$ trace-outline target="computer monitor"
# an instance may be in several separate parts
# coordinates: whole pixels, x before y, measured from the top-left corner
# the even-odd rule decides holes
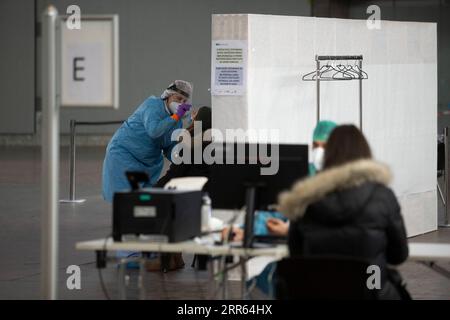
[[[281,191],[290,189],[294,182],[308,175],[308,145],[278,144],[280,145],[270,144],[265,145],[232,143],[222,144],[215,143],[215,151],[223,154],[224,164],[212,164],[208,185],[206,189],[210,195],[212,202],[212,207],[218,209],[240,209],[246,205],[246,213],[244,231],[244,247],[251,247],[253,239],[253,222],[255,210],[265,210],[272,204],[276,204],[278,195]],[[261,169],[271,167],[274,163],[267,163],[268,158],[275,162],[274,156],[278,156],[278,169],[274,175],[261,175]],[[261,146],[265,147],[268,152],[259,153]],[[237,150],[245,150],[244,154]],[[278,149],[278,155],[273,151]],[[255,150],[257,150],[255,159]]]

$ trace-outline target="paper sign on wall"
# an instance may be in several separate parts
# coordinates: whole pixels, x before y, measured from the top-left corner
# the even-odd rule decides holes
[[[212,75],[211,79],[212,95],[244,95],[246,91],[246,79],[247,41],[239,40],[221,40],[212,42]]]

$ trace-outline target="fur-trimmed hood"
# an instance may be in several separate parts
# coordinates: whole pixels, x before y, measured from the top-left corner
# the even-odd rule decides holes
[[[367,182],[371,182],[381,184],[387,186],[390,182],[392,178],[389,168],[385,165],[373,160],[364,159],[355,161],[323,171],[312,177],[297,182],[290,191],[283,192],[279,195],[278,210],[284,214],[289,219],[294,220],[303,216],[308,206],[323,199],[329,194],[335,191],[339,191],[357,187]]]

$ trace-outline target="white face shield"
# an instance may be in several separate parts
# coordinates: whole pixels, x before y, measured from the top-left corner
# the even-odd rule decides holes
[[[177,111],[180,104],[185,103],[190,103],[191,98],[192,96],[193,88],[192,84],[186,81],[180,80],[176,80],[166,89],[165,89],[161,96],[161,99],[166,100],[166,104],[167,110],[170,114],[175,114]],[[182,118],[186,118],[191,112],[186,112],[185,116]],[[167,99],[173,100],[169,104]],[[175,97],[171,99],[171,97]]]
[[[193,85],[190,83],[186,81],[180,80],[176,80],[166,88],[164,91],[161,96],[161,99],[166,99],[172,95],[177,94],[178,94],[184,97],[189,101],[193,100],[192,99],[193,89]]]

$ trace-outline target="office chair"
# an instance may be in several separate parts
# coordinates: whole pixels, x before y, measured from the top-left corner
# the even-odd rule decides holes
[[[366,283],[371,274],[366,272],[370,263],[352,258],[317,256],[313,257],[298,257],[286,258],[278,262],[274,280],[276,298],[281,300],[298,299],[323,299],[328,300],[335,299],[345,300],[349,299],[368,300],[377,300],[377,289],[369,290]]]

